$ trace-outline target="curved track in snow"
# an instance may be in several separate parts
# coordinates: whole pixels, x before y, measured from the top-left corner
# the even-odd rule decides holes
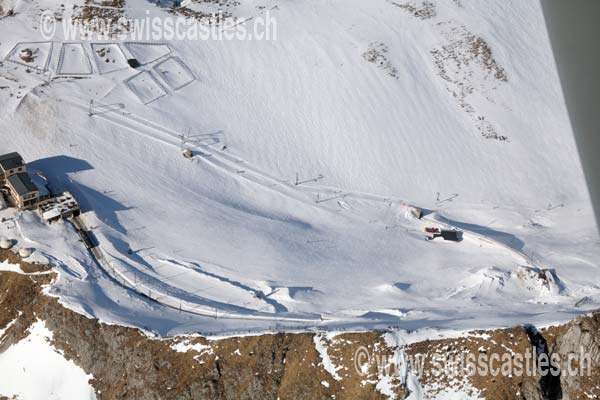
[[[219,318],[253,320],[296,323],[310,323],[314,324],[323,322],[323,319],[319,316],[296,314],[297,315],[276,314],[272,314],[264,312],[250,312],[246,313],[229,311],[224,311],[216,307],[209,307],[204,304],[200,304],[189,301],[168,293],[154,285],[150,286],[144,281],[138,281],[128,276],[126,272],[113,265],[100,245],[88,248],[92,257],[103,271],[120,285],[164,306],[181,311],[217,319]],[[87,227],[82,217],[77,217],[73,221],[79,232],[89,235]]]

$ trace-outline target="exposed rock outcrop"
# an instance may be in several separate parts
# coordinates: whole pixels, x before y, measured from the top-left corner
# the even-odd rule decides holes
[[[566,325],[537,330],[540,336],[532,338],[527,329],[521,327],[489,331],[469,332],[462,338],[429,340],[404,346],[392,345],[388,339],[394,333],[374,332],[345,334],[283,333],[214,340],[198,337],[155,338],[137,329],[105,324],[78,314],[60,305],[58,300],[43,294],[42,287],[52,282],[54,274],[28,275],[11,272],[0,272],[0,330],[6,328],[0,339],[0,353],[27,336],[27,329],[37,320],[43,320],[52,332],[54,346],[94,378],[91,382],[99,399],[358,399],[404,398],[410,393],[406,383],[408,374],[418,376],[424,398],[434,398],[447,392],[459,392],[490,400],[503,399],[549,400],[559,398],[549,393],[546,384],[538,377],[503,374],[496,376],[432,374],[438,361],[464,359],[469,354],[475,355],[509,354],[511,358],[541,346],[547,353],[559,355],[561,372],[559,386],[563,399],[600,398],[600,314],[579,318]],[[590,356],[590,375],[568,375],[568,355],[580,361],[582,353]],[[369,356],[367,362],[359,363],[358,349],[363,349]],[[408,361],[407,357],[423,361],[417,365]],[[404,362],[408,363],[409,369],[401,367]]]

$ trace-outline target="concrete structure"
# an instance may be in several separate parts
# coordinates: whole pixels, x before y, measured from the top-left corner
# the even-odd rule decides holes
[[[69,192],[65,192],[60,195],[39,203],[39,212],[45,222],[49,223],[57,221],[61,219],[71,218],[80,215],[80,206],[74,198]]]

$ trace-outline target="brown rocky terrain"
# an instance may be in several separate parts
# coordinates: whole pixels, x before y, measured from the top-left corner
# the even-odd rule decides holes
[[[412,375],[422,371],[420,382],[426,399],[450,390],[459,391],[486,399],[539,399],[556,398],[581,399],[600,398],[600,314],[579,318],[566,325],[540,330],[550,352],[562,355],[560,382],[548,383],[536,377],[508,375],[494,376],[435,374],[438,360],[452,361],[468,354],[476,355],[509,354],[525,353],[534,347],[523,327],[490,331],[470,332],[457,339],[426,340],[398,348],[385,339],[392,333],[375,332],[332,334],[318,333],[281,333],[213,340],[197,337],[155,338],[137,329],[101,323],[65,308],[56,299],[42,293],[43,286],[50,284],[55,277],[53,273],[29,275],[12,272],[0,272],[0,329],[15,321],[0,338],[0,353],[27,336],[28,327],[37,320],[43,320],[53,333],[53,346],[94,378],[91,383],[100,399],[358,399],[405,398],[409,393],[398,355],[402,354],[407,359],[422,360],[419,364],[409,363]],[[591,374],[587,376],[567,376],[566,357],[582,351],[591,354]],[[22,269],[27,272],[45,271],[48,267],[22,263]],[[357,362],[359,348],[369,353],[369,362]],[[10,252],[2,252],[0,258],[18,262],[18,258]],[[559,394],[547,390],[551,386],[559,389]],[[326,351],[328,361],[322,358],[323,347]]]

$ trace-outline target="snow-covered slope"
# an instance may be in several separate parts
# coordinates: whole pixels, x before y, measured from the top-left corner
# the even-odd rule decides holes
[[[0,382],[0,393],[19,399],[43,400],[50,399],[97,399],[89,382],[93,377],[85,374],[73,361],[68,361],[51,345],[52,333],[46,327],[44,321],[38,321],[31,326],[27,337],[11,347],[0,355],[0,368],[2,375]],[[0,329],[0,340],[4,334]]]
[[[277,21],[277,41],[172,41],[152,50],[164,56],[141,67],[143,74],[130,68],[109,71],[94,64],[93,73],[85,77],[86,62],[60,60],[61,38],[56,38],[46,74],[7,61],[0,69],[0,100],[4,112],[0,118],[1,152],[18,151],[47,176],[54,189],[70,189],[88,212],[84,218],[97,237],[109,263],[129,287],[164,302],[195,307],[203,316],[230,317],[231,321],[197,319],[206,330],[246,329],[248,323],[234,318],[253,318],[292,325],[368,326],[393,323],[408,328],[427,326],[476,327],[564,319],[581,310],[574,304],[587,297],[586,307],[598,306],[600,246],[538,4],[532,1],[438,1],[413,3],[351,0],[319,2],[307,1],[245,1],[227,10],[242,18],[263,15],[266,9]],[[63,264],[78,264],[85,273],[64,272],[53,292],[75,308],[105,319],[140,324],[164,331],[198,329],[192,322],[182,329],[181,316],[153,317],[142,299],[106,277],[90,259],[80,256]],[[58,3],[22,0],[16,16],[0,20],[0,56],[13,57],[16,43],[41,40],[34,28],[41,10],[59,8]],[[25,241],[34,232],[36,245],[59,260],[66,254],[55,238],[44,239],[30,216],[23,215],[15,232],[3,227],[6,234]],[[466,230],[463,243],[425,242],[422,228],[447,224]],[[147,7],[156,15],[169,15],[141,0],[128,0],[127,15],[144,17]],[[181,134],[196,154],[191,161],[180,156]],[[425,221],[413,219],[408,204],[428,209]],[[79,79],[55,76],[65,70],[82,74]],[[177,78],[163,80],[165,68],[175,71]],[[96,50],[84,41],[84,51],[92,58]],[[88,116],[89,100],[94,100],[94,116]],[[66,240],[76,240],[69,229],[63,231]]]

